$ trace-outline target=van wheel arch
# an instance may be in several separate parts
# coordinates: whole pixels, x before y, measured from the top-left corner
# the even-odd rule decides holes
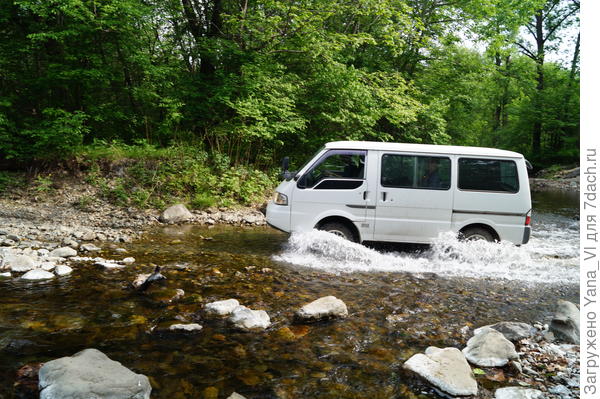
[[[468,239],[472,235],[480,235],[488,241],[493,242],[500,242],[500,238],[498,234],[495,229],[490,226],[485,224],[478,223],[476,224],[471,224],[464,227],[460,230],[458,235],[460,240],[464,240]],[[489,240],[490,237],[493,240]]]
[[[352,239],[349,241],[361,243],[361,238],[358,229],[354,223],[348,219],[344,217],[338,216],[331,216],[323,219],[316,224],[315,228],[318,230],[328,230],[327,226],[331,226],[336,224],[340,224],[348,229],[352,236]]]

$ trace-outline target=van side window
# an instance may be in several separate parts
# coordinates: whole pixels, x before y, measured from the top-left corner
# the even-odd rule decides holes
[[[450,159],[444,157],[422,156],[391,154],[384,154],[382,158],[381,181],[381,185],[385,187],[446,190],[450,188],[450,172],[451,166]]]
[[[323,155],[311,169],[298,180],[297,186],[300,188],[331,189],[354,189],[361,186],[364,180],[366,151],[336,150],[332,150]]]
[[[516,162],[508,160],[464,158],[460,158],[458,163],[459,171],[458,188],[464,190],[489,191],[515,193],[519,191],[519,183]]]

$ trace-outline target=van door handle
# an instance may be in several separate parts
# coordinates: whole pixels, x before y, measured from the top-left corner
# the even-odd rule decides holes
[[[368,195],[368,191],[364,191],[363,194],[363,200],[366,200]]]
[[[387,198],[387,192],[382,192],[382,200],[385,202]]]

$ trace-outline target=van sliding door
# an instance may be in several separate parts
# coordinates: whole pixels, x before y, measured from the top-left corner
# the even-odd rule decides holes
[[[377,182],[376,216],[375,221],[374,240],[379,241],[430,243],[440,232],[449,231],[451,227],[453,192],[451,188],[452,164],[450,156],[388,152],[380,152],[379,175]]]

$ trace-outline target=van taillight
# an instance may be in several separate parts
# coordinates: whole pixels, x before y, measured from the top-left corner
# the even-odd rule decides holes
[[[531,216],[529,215],[527,215],[525,221],[525,226],[529,226],[531,222]]]

